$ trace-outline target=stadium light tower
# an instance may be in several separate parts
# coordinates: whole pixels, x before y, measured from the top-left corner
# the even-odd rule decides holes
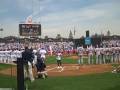
[[[0,28],[1,35],[1,39],[2,37],[3,28]]]
[[[0,31],[3,31],[3,28],[1,28]]]

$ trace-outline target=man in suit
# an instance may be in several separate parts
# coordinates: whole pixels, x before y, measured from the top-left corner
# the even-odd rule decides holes
[[[32,69],[32,65],[34,57],[33,50],[28,48],[29,47],[25,47],[25,49],[22,53],[22,59],[24,62],[24,72],[25,78],[30,78],[31,82],[35,81],[34,80]]]

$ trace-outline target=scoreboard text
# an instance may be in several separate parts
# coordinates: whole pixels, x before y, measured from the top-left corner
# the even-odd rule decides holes
[[[19,24],[19,32],[20,36],[40,36],[41,34],[41,24]]]

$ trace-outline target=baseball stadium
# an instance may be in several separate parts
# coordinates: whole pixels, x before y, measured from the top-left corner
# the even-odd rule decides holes
[[[120,12],[118,8],[120,7],[120,0],[103,0],[99,1],[93,0],[40,0],[17,0],[13,2],[2,0],[0,4],[0,51],[0,90],[120,90],[120,32],[119,28],[120,18],[119,16]]]

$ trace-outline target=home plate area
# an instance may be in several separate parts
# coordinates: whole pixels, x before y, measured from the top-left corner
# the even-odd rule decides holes
[[[57,65],[53,64],[52,65],[48,65],[46,70],[49,76],[74,76],[79,75],[90,74],[97,73],[110,72],[112,70],[112,66],[108,64],[98,65],[83,65],[79,66],[76,64],[65,64],[61,67],[63,68],[58,68]]]
[[[75,76],[89,74],[99,73],[110,72],[114,69],[113,68],[111,64],[107,64],[95,65],[83,65],[79,66],[76,64],[64,64],[63,63],[62,68],[58,68],[56,64],[49,64],[51,65],[47,65],[46,72],[47,70],[48,76],[52,77],[50,76]],[[0,70],[0,73],[3,74],[16,76],[17,70],[16,69],[18,68],[14,67],[11,67],[13,68],[3,69],[5,70]],[[33,69],[35,75],[36,72],[35,69]]]
[[[78,70],[79,68],[79,66],[75,65],[67,65],[63,66],[59,68],[56,66],[47,66],[47,72],[60,72],[69,71]]]

